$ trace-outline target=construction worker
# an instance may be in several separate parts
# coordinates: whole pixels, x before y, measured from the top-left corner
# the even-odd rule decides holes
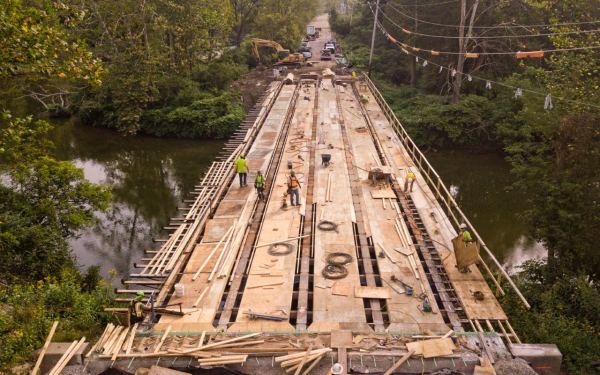
[[[240,187],[245,186],[247,185],[246,181],[247,173],[247,163],[245,159],[245,154],[241,153],[239,158],[235,161],[234,166],[234,168],[237,168],[237,172],[239,175]]]
[[[473,241],[473,240],[470,234],[467,230],[467,225],[463,222],[460,226],[460,235],[462,236],[461,240],[465,243],[465,246],[469,246]],[[461,273],[465,273],[469,272],[469,267],[467,266],[460,270]]]
[[[361,101],[364,103],[367,103],[369,101],[367,96],[363,94],[361,97]]]
[[[259,169],[255,178],[254,186],[257,191],[257,193],[259,200],[263,200],[264,198],[265,178],[261,171]]]
[[[343,367],[340,363],[335,363],[337,364],[334,364],[328,373],[328,375],[338,375],[343,373],[344,372]]]
[[[290,195],[290,204],[293,206],[297,205],[299,206],[300,205],[299,200],[299,190],[301,187],[296,175],[295,171],[292,170],[290,174],[287,179],[288,188]],[[294,198],[293,200],[294,195],[296,198],[296,204],[294,204]]]
[[[145,295],[143,291],[138,291],[135,298],[130,303],[129,309],[130,317],[130,323],[137,323],[143,321],[144,317],[144,311],[149,309],[141,300]]]
[[[353,70],[352,72],[352,78],[355,79],[356,79],[356,74]]]
[[[414,173],[409,170],[411,169],[409,169],[405,179],[404,188],[404,192],[406,193],[410,183],[410,192],[412,192],[413,185],[415,180],[416,180],[416,177]]]

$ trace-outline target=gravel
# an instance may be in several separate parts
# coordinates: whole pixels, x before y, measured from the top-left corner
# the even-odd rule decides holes
[[[525,360],[518,358],[514,359],[505,359],[497,361],[494,366],[497,375],[538,375],[529,365]]]

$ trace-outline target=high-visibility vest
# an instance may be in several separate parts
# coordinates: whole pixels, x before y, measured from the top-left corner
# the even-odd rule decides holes
[[[290,176],[290,185],[292,189],[297,189],[298,187],[298,181],[296,177],[294,176]]]
[[[409,179],[412,179],[413,181],[415,180],[414,173],[410,172],[409,172],[406,177],[405,181],[408,182]]]
[[[463,237],[465,240],[465,245],[468,246],[468,242],[473,240],[472,239],[472,238],[469,232],[465,230],[463,233]]]
[[[265,179],[264,175],[257,175],[255,179],[256,187],[258,188],[263,187],[264,183],[265,183]]]
[[[130,306],[130,311],[132,316],[138,317],[138,318],[142,316],[144,304],[140,301],[132,300]]]

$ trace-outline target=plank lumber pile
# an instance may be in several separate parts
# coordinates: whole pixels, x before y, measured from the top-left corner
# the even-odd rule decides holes
[[[285,370],[287,374],[295,371],[294,375],[299,375],[304,365],[313,360],[313,362],[301,375],[307,375],[326,354],[333,350],[330,348],[326,348],[313,350],[309,346],[309,349],[305,352],[303,352],[282,356],[275,358],[275,362],[281,363],[281,367],[290,367]]]

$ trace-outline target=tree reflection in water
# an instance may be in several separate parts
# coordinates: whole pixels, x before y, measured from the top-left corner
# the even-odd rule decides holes
[[[131,273],[137,273],[132,264],[152,255],[144,255],[144,249],[152,250],[160,248],[160,243],[153,243],[151,238],[165,238],[171,232],[161,229],[169,224],[169,217],[183,216],[175,209],[184,197],[189,198],[189,193],[200,176],[207,168],[223,146],[223,141],[184,140],[141,136],[127,137],[109,130],[84,126],[75,126],[72,121],[54,122],[55,128],[50,137],[55,142],[57,158],[71,161],[84,170],[86,178],[94,182],[102,182],[113,186],[114,201],[110,213],[99,215],[101,222],[92,228],[82,232],[80,238],[71,241],[73,251],[82,267],[99,265],[105,277],[110,269],[115,269],[119,279]]]

